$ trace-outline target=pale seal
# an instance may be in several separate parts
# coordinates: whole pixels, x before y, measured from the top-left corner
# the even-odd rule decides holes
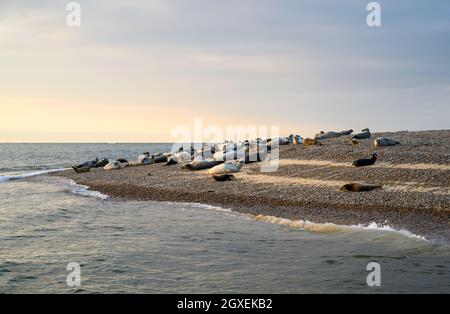
[[[375,147],[388,146],[393,146],[398,145],[401,143],[397,141],[389,138],[384,137],[380,137],[376,139],[375,138],[374,145]]]
[[[128,162],[123,163],[119,161],[116,160],[109,163],[103,168],[106,170],[114,170],[121,169],[127,166],[128,166]]]
[[[218,174],[235,173],[240,171],[242,167],[242,165],[246,162],[243,160],[238,160],[240,161],[236,161],[228,162],[215,166],[209,170],[209,174],[214,175],[214,174]]]
[[[321,140],[335,138],[342,136],[340,132],[330,131],[325,133],[325,132],[322,131],[318,134],[316,134],[315,139],[317,140]]]

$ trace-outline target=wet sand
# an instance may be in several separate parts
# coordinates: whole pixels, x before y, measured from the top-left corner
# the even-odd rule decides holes
[[[320,223],[331,222],[345,225],[375,222],[405,229],[432,238],[450,239],[450,130],[436,131],[382,133],[373,134],[371,141],[363,140],[360,145],[348,144],[349,137],[324,140],[322,146],[305,147],[301,145],[280,146],[280,164],[277,172],[267,173],[260,171],[261,163],[245,165],[234,181],[218,182],[207,176],[207,171],[196,171],[182,170],[179,165],[167,166],[160,164],[131,167],[113,171],[94,169],[87,173],[78,174],[70,170],[53,174],[66,177],[108,195],[117,200],[144,200],[194,202],[230,208],[236,211],[256,215],[276,216],[293,220],[307,220]],[[362,193],[340,192],[339,187],[348,182],[360,182],[383,185],[383,189]],[[351,167],[351,161],[369,155],[376,150],[380,156],[375,166],[360,168]],[[402,145],[375,149],[372,144],[374,138],[382,135],[401,141]]]

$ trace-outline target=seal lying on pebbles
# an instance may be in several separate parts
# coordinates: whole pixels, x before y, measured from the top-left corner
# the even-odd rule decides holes
[[[105,158],[106,159],[104,159],[101,161],[97,162],[95,167],[98,168],[106,166],[109,162],[109,160]]]
[[[150,158],[150,154],[147,152],[146,152],[141,155],[139,155],[137,160],[135,161],[129,162],[129,166],[147,165],[151,164],[154,162],[152,158]]]
[[[340,192],[341,191],[359,192],[370,191],[382,188],[382,186],[380,185],[365,184],[359,183],[349,183],[344,185],[340,188]]]
[[[311,146],[316,145],[321,146],[322,144],[318,141],[315,139],[307,138],[303,140],[303,145],[306,146]]]
[[[353,129],[349,129],[351,130],[346,130],[339,132],[341,136],[345,136],[349,135],[353,133]]]
[[[176,153],[168,157],[167,158],[166,166],[174,165],[179,163],[183,163],[190,162],[192,158],[190,154],[187,152],[178,152],[180,153]]]
[[[99,159],[97,158],[94,160],[88,161],[84,163],[74,167],[79,168],[83,168],[87,167],[92,168],[96,167],[96,166],[99,161]]]
[[[303,144],[303,138],[301,136],[297,135],[294,138],[293,144],[295,145],[299,145]]]
[[[297,145],[302,143],[302,137],[300,135],[296,135],[292,134],[288,137],[289,141],[289,144],[293,144]]]
[[[83,173],[88,172],[90,171],[90,167],[80,167],[72,166],[72,169],[77,173]]]
[[[280,145],[289,145],[290,142],[289,137],[280,137],[278,138],[274,138],[270,140],[270,144],[271,146],[273,142],[274,143]]]
[[[364,131],[361,133],[356,134],[351,138],[356,139],[360,139],[358,140],[365,139],[370,139],[371,135],[370,131]]]
[[[375,138],[374,145],[375,147],[388,146],[393,146],[401,144],[401,143],[395,140],[388,138],[384,137],[380,137],[376,139]]]
[[[215,166],[209,170],[209,174],[213,175],[216,174],[220,174],[235,173],[240,171],[242,167],[242,165],[246,162],[243,160],[238,160],[240,161],[236,161],[228,162]]]
[[[196,170],[200,170],[209,169],[213,167],[223,163],[223,161],[213,160],[196,160],[192,162],[181,166],[182,169]]]
[[[153,161],[154,159],[154,163],[161,163],[166,162],[168,161],[168,157],[165,155],[157,155],[159,156],[154,156]]]
[[[235,180],[235,179],[234,175],[230,174],[215,174],[212,176],[215,181],[231,181]]]
[[[121,169],[127,166],[128,166],[128,162],[123,163],[117,160],[109,163],[103,168],[106,170],[114,170]]]
[[[176,157],[174,156],[172,156],[168,158],[166,163],[165,166],[168,166],[178,164],[178,161]]]
[[[352,165],[356,167],[368,166],[373,165],[376,161],[378,157],[379,156],[375,153],[374,153],[371,158],[367,159],[360,159],[353,161]]]
[[[317,140],[321,140],[335,138],[342,136],[340,132],[330,131],[325,133],[325,132],[322,131],[318,134],[316,134],[315,139]]]

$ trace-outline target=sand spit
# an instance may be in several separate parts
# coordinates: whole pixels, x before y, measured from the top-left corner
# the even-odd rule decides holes
[[[369,155],[375,150],[371,140],[362,141],[360,145],[348,145],[345,138],[325,140],[322,146],[304,147],[300,145],[280,146],[280,166],[276,172],[268,173],[260,172],[261,163],[245,165],[234,181],[217,182],[208,176],[206,171],[197,171],[182,170],[178,165],[166,167],[160,164],[127,168],[115,171],[93,170],[87,173],[78,174],[72,171],[65,171],[55,174],[66,177],[119,200],[146,200],[192,202],[227,207],[240,212],[255,215],[273,216],[287,219],[351,225],[372,223],[383,223],[426,236],[450,239],[450,130],[438,131],[378,133],[373,136],[385,135],[400,141],[403,145],[376,149],[380,157],[375,166],[364,168],[351,167],[352,160]],[[383,185],[383,189],[363,193],[339,192],[339,186],[351,182],[362,182]]]

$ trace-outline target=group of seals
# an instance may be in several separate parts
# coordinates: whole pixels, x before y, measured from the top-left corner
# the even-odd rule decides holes
[[[95,160],[88,161],[82,164],[76,166],[72,166],[72,168],[75,172],[80,173],[82,173],[89,172],[91,168],[98,168],[103,167],[109,163],[108,159],[104,159],[100,161],[99,160],[97,157]]]
[[[320,131],[319,133],[315,135],[315,139],[318,140],[322,140],[327,139],[336,138],[349,135],[353,133],[353,130],[351,129],[349,130],[344,130],[339,132],[335,131],[327,131],[329,132]]]

